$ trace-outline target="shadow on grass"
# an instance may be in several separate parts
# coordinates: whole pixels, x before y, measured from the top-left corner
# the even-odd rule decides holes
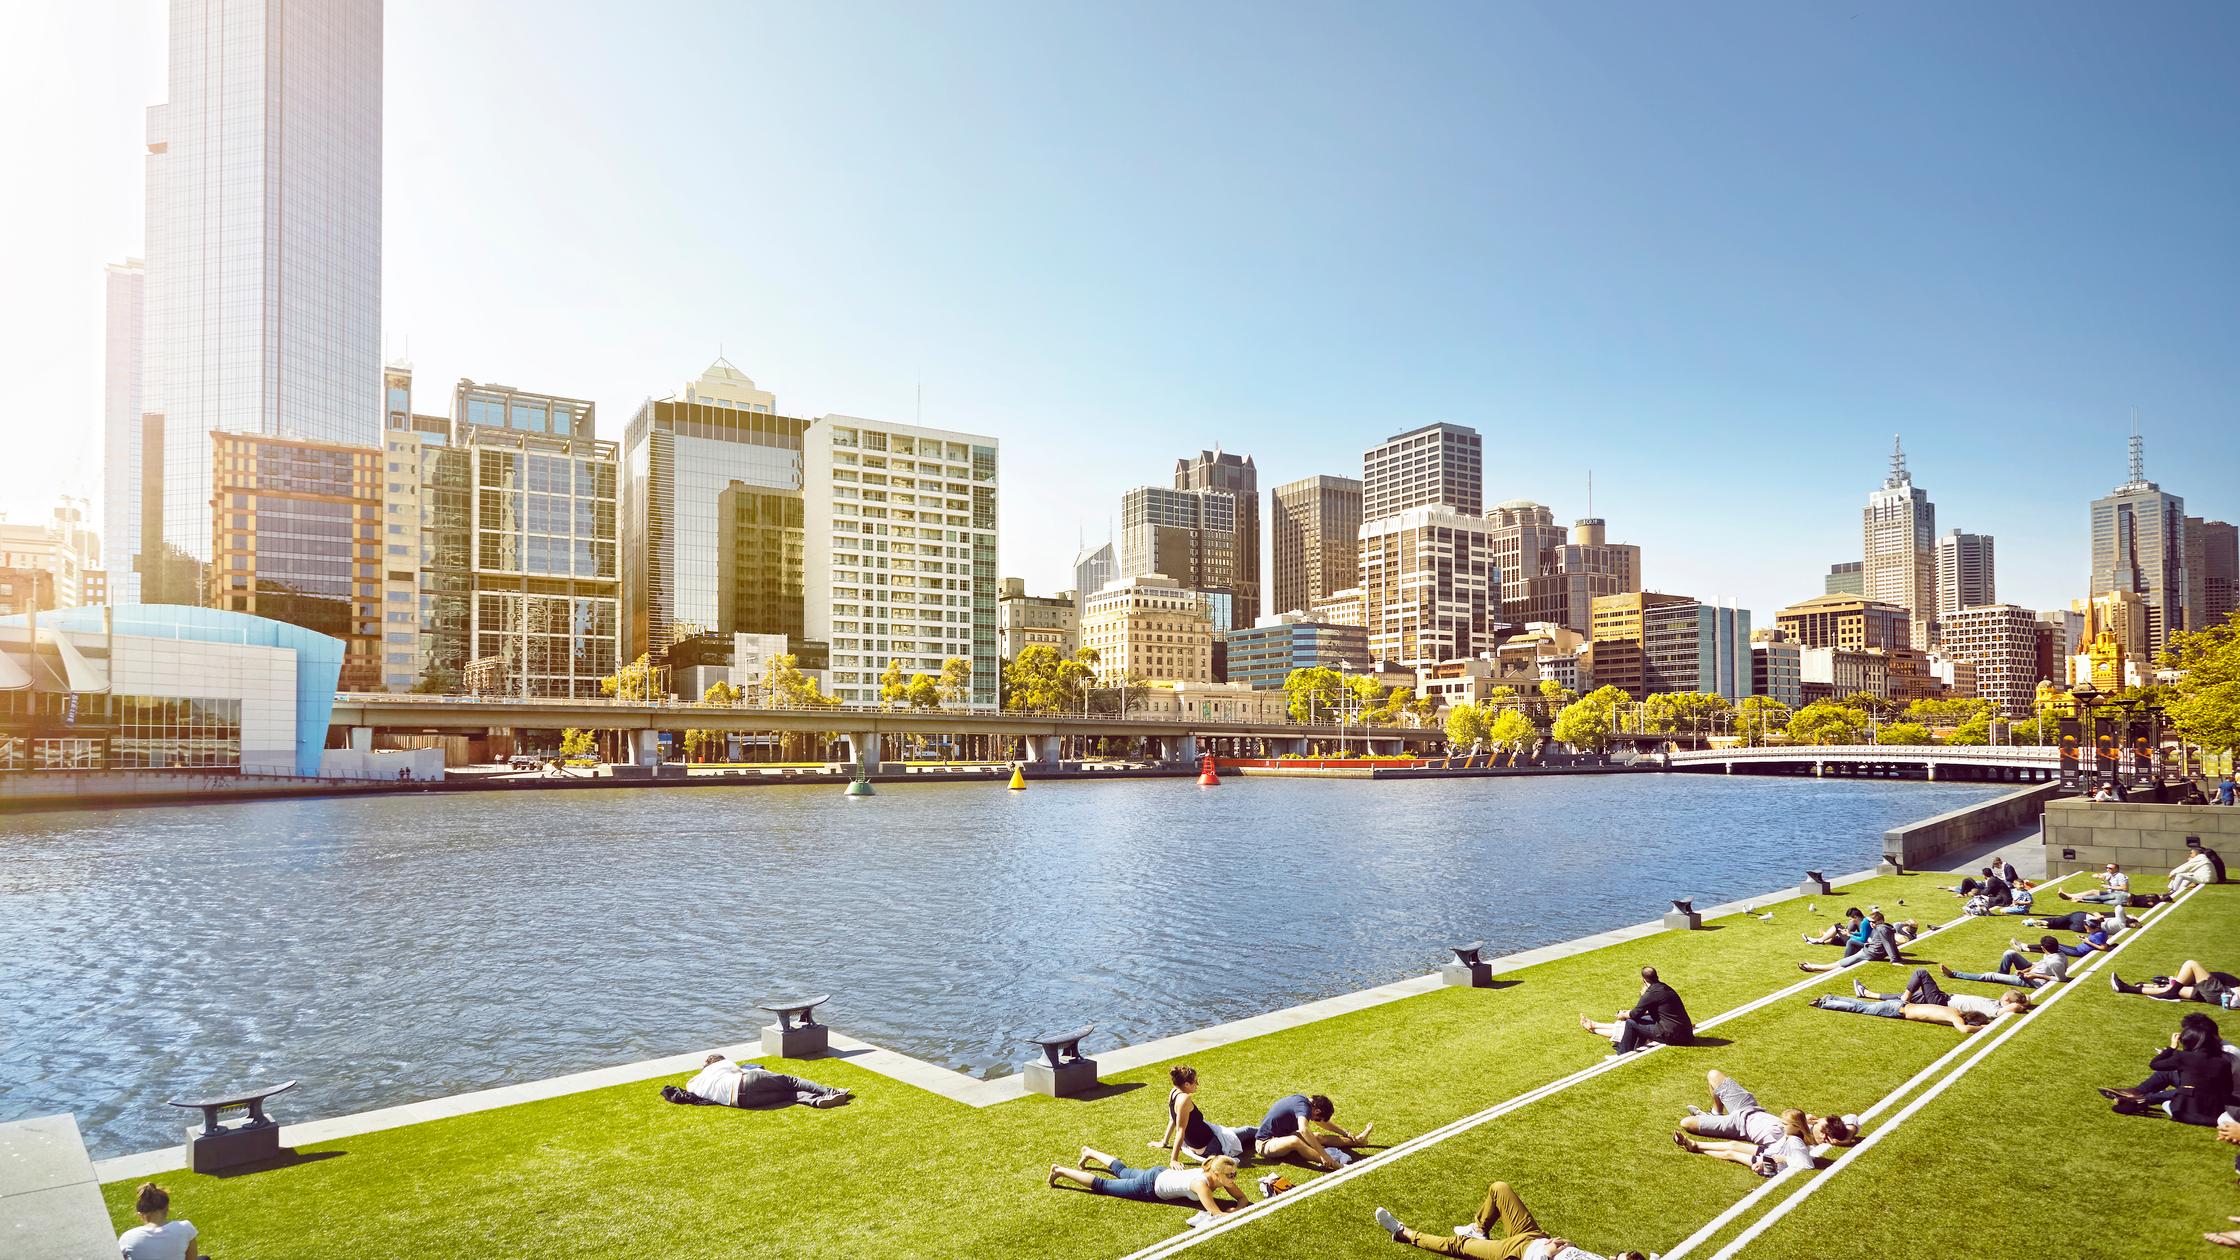
[[[1122,1095],[1145,1087],[1143,1082],[1122,1082],[1110,1083],[1101,1081],[1092,1088],[1068,1096],[1069,1100],[1089,1102],[1098,1101]]]
[[[1714,1049],[1731,1046],[1735,1043],[1730,1039],[1713,1035],[1696,1034],[1685,1046],[1679,1048],[1687,1049],[1704,1048]]]
[[[236,1166],[214,1171],[208,1175],[222,1179],[271,1171],[294,1166],[319,1162],[345,1155],[347,1151],[333,1150],[310,1152],[299,1152],[291,1148],[274,1158]]]

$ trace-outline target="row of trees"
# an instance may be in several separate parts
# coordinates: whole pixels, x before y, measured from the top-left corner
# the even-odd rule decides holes
[[[1436,713],[1437,701],[1430,696],[1417,696],[1411,687],[1396,685],[1387,690],[1369,675],[1348,675],[1327,667],[1305,667],[1292,670],[1283,684],[1289,717],[1301,724],[1337,721],[1370,726],[1422,725]]]

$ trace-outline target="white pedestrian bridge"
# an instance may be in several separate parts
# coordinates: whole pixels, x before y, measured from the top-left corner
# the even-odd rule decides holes
[[[1925,777],[1933,780],[2046,781],[2059,776],[2060,750],[2054,746],[1912,745],[1778,745],[1674,751],[1668,757],[1673,770],[1719,773],[1796,774],[1826,777]]]

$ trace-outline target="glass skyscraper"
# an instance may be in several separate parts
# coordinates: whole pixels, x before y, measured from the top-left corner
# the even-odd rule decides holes
[[[383,5],[378,0],[174,0],[169,5],[168,101],[147,111],[146,267],[141,396],[142,505],[137,572],[143,601],[192,603],[202,595],[211,542],[212,432],[374,446],[381,423],[380,363]],[[111,425],[110,466],[129,459],[130,437]],[[135,577],[122,573],[118,587],[129,592]]]

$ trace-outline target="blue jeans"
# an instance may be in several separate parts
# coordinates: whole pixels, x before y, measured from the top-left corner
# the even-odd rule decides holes
[[[2032,987],[2031,981],[2022,975],[2011,973],[2004,969],[2007,961],[2019,958],[2010,951],[2002,961],[2002,970],[1994,973],[1974,973],[1955,970],[1954,978],[1964,980],[2001,984],[2013,987]]]
[[[1881,1000],[1877,1001],[1833,995],[1824,995],[1819,1000],[1820,1008],[1825,1009],[1892,1018],[1902,1018],[1901,1010],[1903,1003],[1896,1000]]]
[[[2080,903],[2092,903],[2116,905],[2124,905],[2128,900],[2129,893],[2110,891],[2102,891],[2076,895],[2073,900]]]
[[[1089,1188],[1093,1193],[1148,1202],[1158,1202],[1155,1186],[1159,1168],[1132,1168],[1119,1159],[1113,1159],[1108,1166],[1113,1176],[1092,1181]]]

